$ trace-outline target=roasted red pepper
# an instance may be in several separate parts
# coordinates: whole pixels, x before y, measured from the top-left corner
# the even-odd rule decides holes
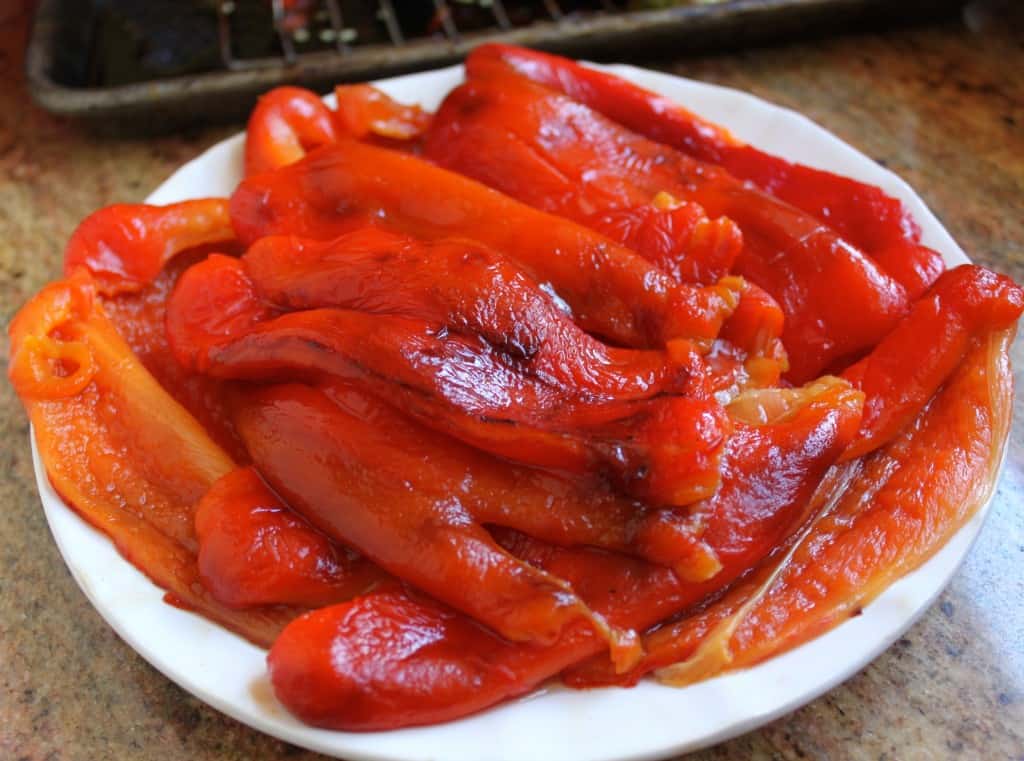
[[[235,608],[282,604],[309,607],[321,607],[350,599],[390,580],[389,576],[352,551],[333,543],[294,514],[266,485],[254,468],[240,468],[227,474],[214,483],[198,503],[195,512],[195,526],[199,544],[198,567],[204,585],[221,602]]]
[[[938,253],[919,244],[920,229],[899,201],[874,186],[828,172],[787,161],[740,142],[726,130],[695,115],[677,103],[616,76],[579,65],[573,61],[537,51],[507,45],[491,44],[477,47],[467,59],[466,66],[470,77],[486,74],[499,65],[508,66],[529,79],[555,89],[601,113],[633,131],[676,148],[699,160],[721,165],[737,178],[753,182],[762,190],[809,213],[867,252],[915,298],[924,292],[944,268]]]
[[[318,95],[308,90],[294,87],[279,87],[262,96],[250,117],[246,134],[245,157],[245,174],[250,176],[298,161],[311,149],[333,142],[337,135],[333,113]]]
[[[672,338],[712,340],[736,304],[741,285],[735,281],[701,289],[679,284],[632,252],[586,228],[530,208],[453,172],[445,171],[415,157],[342,138],[332,146],[323,147],[296,164],[244,180],[231,198],[232,222],[242,242],[250,243],[269,234],[289,234],[326,240],[366,225],[369,220],[423,238],[458,236],[476,240],[506,256],[540,284],[549,284],[571,308],[574,319],[582,328],[620,344],[637,347],[659,347]]]
[[[140,290],[147,284],[153,281],[172,257],[183,251],[203,245],[231,241],[234,236],[228,216],[228,205],[224,199],[209,198],[162,206],[138,204],[119,204],[106,207],[87,217],[74,232],[65,249],[64,270],[66,277],[83,265],[90,271],[100,292],[107,295]]]
[[[263,477],[309,521],[335,539],[352,544],[381,567],[477,619],[512,641],[552,643],[564,628],[578,621],[611,637],[607,625],[586,606],[563,580],[518,560],[501,548],[472,516],[471,508],[456,493],[438,494],[418,489],[402,469],[391,473],[379,451],[390,454],[392,450],[373,427],[350,415],[320,392],[307,386],[281,385],[254,389],[243,394],[236,413],[236,425]]]
[[[338,85],[334,92],[337,107],[332,111],[316,93],[300,88],[287,86],[273,89],[261,97],[249,120],[246,134],[245,157],[245,175],[251,175],[288,165],[299,160],[314,148],[334,142],[340,134],[394,148],[411,149],[429,124],[430,114],[418,107],[398,103],[376,88],[366,84]]]
[[[727,216],[742,228],[744,244],[734,270],[764,289],[778,301],[787,316],[783,338],[790,360],[790,379],[803,383],[834,363],[873,346],[908,310],[905,290],[822,223],[772,197],[748,187],[713,165],[704,165],[668,147],[636,135],[565,96],[516,75],[502,73],[475,78],[453,91],[435,116],[424,144],[425,155],[446,167],[460,171],[543,210],[586,223],[599,213],[650,203],[660,193],[700,204],[711,216]],[[844,299],[838,301],[830,294],[841,283]]]
[[[41,456],[54,489],[86,520],[111,537],[119,552],[168,593],[176,604],[192,609],[262,645],[269,645],[286,622],[302,611],[294,608],[255,609],[241,612],[219,603],[199,582],[192,506],[217,478],[234,468],[230,459],[206,434],[198,423],[147,373],[107,319],[96,295],[97,286],[82,269],[75,275],[47,286],[22,308],[10,325],[11,351],[10,380],[28,410]]]
[[[570,626],[553,645],[544,647],[510,644],[429,601],[413,600],[394,592],[384,592],[322,610],[295,621],[275,644],[268,659],[276,695],[292,712],[311,724],[345,730],[373,730],[450,720],[524,693],[582,658],[605,649],[605,644],[584,625]],[[700,510],[707,524],[704,535],[723,565],[711,582],[684,583],[671,572],[615,555],[550,548],[521,535],[507,539],[509,549],[550,573],[568,580],[576,592],[615,626],[641,629],[681,610],[729,582],[771,551],[801,520],[806,502],[824,471],[853,437],[859,420],[861,397],[843,382],[812,389],[786,419],[769,426],[742,428],[731,440],[722,489]],[[378,642],[405,642],[399,649],[381,648]]]
[[[275,316],[268,303],[260,298],[241,261],[213,256],[185,273],[171,300],[167,317],[171,348],[186,367],[224,379],[257,379],[327,375],[349,380],[379,394],[421,422],[516,461],[574,472],[603,471],[635,495],[670,504],[685,504],[711,494],[718,485],[718,466],[729,424],[716,401],[696,396],[661,396],[655,384],[645,392],[651,401],[616,399],[614,387],[604,394],[588,393],[574,385],[548,381],[531,367],[533,356],[509,356],[487,343],[479,334],[463,335],[426,321],[337,309],[314,309]]]
[[[476,47],[466,59],[467,76],[474,77],[508,66],[521,75],[546,86],[557,90],[637,132],[685,151],[704,161],[720,163],[730,148],[743,144],[723,128],[688,111],[676,101],[646,90],[620,77],[578,64],[572,60],[535,50],[502,44],[486,44]]]
[[[851,462],[834,471],[817,497],[822,511],[794,545],[701,612],[660,628],[645,638],[646,658],[628,675],[617,674],[603,658],[588,661],[565,676],[572,685],[589,687],[633,681],[653,669],[664,682],[682,686],[726,670],[744,667],[802,643],[855,614],[896,579],[923,563],[983,504],[992,490],[1011,413],[1013,387],[1005,364],[1011,331],[999,331],[975,337],[963,362],[925,410],[886,445],[862,461]]]
[[[844,459],[853,459],[873,450],[891,439],[915,419],[941,385],[960,363],[972,340],[995,330],[1003,330],[1015,324],[1024,309],[1024,291],[1008,278],[974,265],[963,265],[943,274],[927,296],[918,302],[911,313],[866,357],[845,372],[844,376],[866,393],[865,412],[858,438],[844,455]]]
[[[336,102],[335,122],[341,132],[357,139],[368,140],[387,146],[406,147],[423,134],[430,122],[431,115],[419,107],[402,104],[392,99],[380,90],[368,84],[338,85],[334,91]]]
[[[557,385],[600,397],[617,399],[648,398],[659,393],[693,391],[701,367],[677,363],[670,351],[616,349],[601,343],[577,327],[556,298],[496,252],[466,239],[443,239],[427,243],[370,226],[325,243],[290,236],[272,236],[258,240],[246,253],[242,262],[259,296],[279,309],[290,311],[334,307],[426,320],[455,332],[479,335],[530,374]]]

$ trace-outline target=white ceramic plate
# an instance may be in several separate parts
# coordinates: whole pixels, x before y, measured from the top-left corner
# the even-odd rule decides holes
[[[52,489],[36,456],[36,476],[47,519],[69,569],[94,606],[123,639],[166,676],[207,703],[246,724],[293,744],[349,759],[381,759],[409,761],[473,761],[556,758],[566,761],[601,761],[660,758],[706,746],[752,729],[803,705],[851,676],[896,640],[936,598],[967,554],[988,509],[987,504],[926,565],[893,585],[857,617],[809,643],[751,669],[718,677],[680,690],[646,681],[634,688],[582,691],[554,688],[462,720],[438,726],[379,733],[342,733],[309,728],[292,717],[274,700],[265,675],[264,652],[204,619],[162,603],[162,593],[120,556],[109,541],[78,518]],[[924,231],[923,242],[941,252],[951,266],[968,259],[908,184],[801,115],[737,91],[626,66],[612,66],[607,69],[679,101],[697,113],[726,126],[740,138],[782,156],[877,185],[904,202]],[[221,142],[180,169],[148,198],[151,203],[166,203],[196,197],[229,194],[241,177],[243,136]],[[382,81],[379,85],[395,98],[433,108],[462,77],[461,66]]]

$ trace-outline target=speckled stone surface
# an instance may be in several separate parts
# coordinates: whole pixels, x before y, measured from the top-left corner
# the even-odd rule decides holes
[[[801,111],[909,180],[974,259],[1024,280],[1024,28],[1005,19],[988,19],[976,9],[969,22],[835,39],[692,60],[643,62],[650,66],[743,89]],[[252,731],[192,698],[152,669],[114,634],[93,610],[65,568],[48,531],[33,483],[25,418],[8,384],[0,382],[0,667],[0,759],[191,759],[236,759],[321,758]],[[691,757],[699,760],[826,759],[1024,759],[1024,402],[1019,401],[1007,464],[990,518],[965,565],[935,606],[895,646],[843,686],[767,727]],[[0,4],[0,320],[5,326],[20,303],[59,272],[61,247],[78,220],[95,208],[116,201],[138,201],[183,162],[233,130],[223,128],[156,140],[106,140],[92,136],[29,105],[20,72],[28,9],[11,0]],[[1017,368],[1024,368],[1024,341],[1018,339],[1013,352]],[[7,347],[2,338],[0,352],[6,368]]]

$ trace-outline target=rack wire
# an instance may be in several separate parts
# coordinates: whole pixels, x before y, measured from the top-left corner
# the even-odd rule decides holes
[[[589,13],[629,15],[631,11],[611,0],[597,0],[588,10],[567,12],[557,0],[536,0],[539,16],[531,18],[529,24],[515,24],[503,0],[432,0],[441,38],[434,43],[457,45],[463,41],[465,33],[458,25],[453,5],[474,6],[489,14],[492,22],[488,28],[478,26],[470,31],[473,35],[507,32],[515,28],[537,23],[571,24]],[[289,10],[286,0],[271,0],[272,20],[281,50],[277,59],[247,59],[234,55],[231,21],[237,7],[235,0],[225,0],[217,5],[219,49],[223,67],[234,71],[277,64],[294,65],[300,63],[303,54],[297,50],[296,37],[306,38],[309,33],[306,27],[291,28],[288,22]],[[353,43],[357,31],[346,25],[343,9],[338,0],[320,0],[318,7],[311,9],[313,14],[321,16],[327,23],[316,36],[325,44],[316,48],[318,54],[331,46],[339,56],[347,57],[360,54],[360,46]],[[386,42],[398,50],[410,41],[402,30],[401,20],[393,0],[378,0],[376,14],[386,33]],[[705,6],[726,0],[700,0]]]
[[[530,46],[574,56],[627,58],[667,50],[672,57],[766,42],[949,15],[960,10],[965,0],[747,0],[689,0],[684,5],[664,0],[260,0],[199,0],[207,9],[209,44],[201,70],[113,82],[92,75],[103,68],[89,65],[91,51],[82,8],[95,0],[39,0],[25,65],[29,88],[38,103],[55,113],[79,118],[103,132],[129,134],[164,132],[196,123],[237,120],[249,111],[258,94],[281,84],[297,84],[325,91],[338,82],[364,80],[440,66],[463,58],[474,46],[490,40]],[[256,46],[246,34],[251,23],[260,42]],[[252,19],[253,8],[259,9],[259,24]],[[429,19],[426,29],[418,22]]]

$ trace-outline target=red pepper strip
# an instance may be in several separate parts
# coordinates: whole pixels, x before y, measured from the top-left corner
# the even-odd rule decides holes
[[[537,683],[572,662],[573,654],[567,647],[538,648],[531,663],[532,647],[518,650],[477,623],[432,601],[412,597],[400,588],[376,592],[347,603],[316,610],[294,621],[275,642],[266,660],[276,697],[305,724],[347,731],[370,731],[439,723],[480,711],[506,698],[527,692]]]
[[[96,297],[96,285],[83,269],[75,275],[46,287],[18,313],[11,325],[11,381],[20,397],[52,415],[46,418],[48,436],[67,436],[62,447],[54,442],[47,445],[71,450],[81,446],[83,423],[76,418],[91,407],[95,419],[85,430],[101,429],[102,435],[82,456],[70,457],[69,468],[92,467],[82,485],[102,486],[109,479],[118,484],[117,470],[122,467],[133,471],[123,479],[127,492],[109,499],[122,499],[155,527],[190,550],[195,547],[191,508],[213,481],[234,467],[227,455],[211,441],[198,423],[165,393],[134,356],[108,320]],[[50,472],[61,463],[47,462]],[[185,449],[178,458],[168,453]],[[43,433],[37,435],[42,448]]]
[[[995,482],[1010,421],[1012,402],[1012,377],[1007,360],[1012,329],[978,336],[948,382],[921,414],[880,450],[834,471],[832,500],[794,546],[702,612],[662,628],[645,637],[646,658],[624,680],[631,683],[654,668],[660,680],[681,686],[723,671],[748,666],[803,643],[851,617],[897,579],[922,564],[951,537],[988,498]],[[623,678],[597,658],[573,670],[569,676],[572,685],[589,687],[622,682]]]
[[[184,275],[169,304],[167,330],[170,346],[179,363],[192,371],[207,365],[210,352],[235,336],[247,334],[253,327],[279,314],[260,299],[243,266],[237,260],[213,256]],[[534,464],[584,473],[592,464],[581,444],[557,434],[504,424],[499,425],[453,411],[404,386],[384,381],[389,403],[399,401],[406,412],[435,427],[456,434],[462,439],[511,458],[527,453]],[[381,392],[372,382],[367,390]]]
[[[290,234],[325,240],[362,226],[371,218],[402,232],[425,238],[460,236],[476,240],[506,256],[540,284],[549,284],[568,304],[581,328],[630,347],[657,347],[674,338],[709,340],[716,336],[723,321],[736,305],[739,282],[726,282],[705,289],[679,284],[632,252],[586,228],[537,211],[462,176],[434,166],[415,157],[342,138],[336,144],[322,148],[295,165],[244,180],[231,199],[231,216],[237,233],[248,245],[269,234]]]
[[[851,616],[899,578],[926,561],[986,502],[995,484],[1010,423],[1012,404],[1012,377],[1008,359],[1013,330],[1004,330],[979,338],[945,388],[918,419],[868,463],[854,487],[846,491],[837,507],[814,531],[787,565],[785,578],[778,579],[736,634],[740,646],[736,665],[753,664],[784,648],[792,647]],[[804,610],[796,600],[814,600],[814,621],[785,619],[784,610],[799,619]],[[777,639],[773,642],[758,634],[758,629],[771,631]]]
[[[472,79],[452,92],[435,116],[424,145],[425,155],[448,168],[462,172],[534,206],[584,223],[599,210],[630,208],[647,203],[659,193],[698,203],[712,216],[728,216],[743,230],[744,245],[734,271],[763,288],[777,300],[787,316],[783,339],[791,364],[789,379],[799,383],[815,377],[835,361],[871,347],[888,332],[909,308],[904,289],[863,255],[814,218],[740,182],[718,167],[702,164],[670,148],[630,132],[579,103],[521,77],[509,74]],[[842,299],[833,294],[837,284],[842,284]]]
[[[843,376],[866,393],[865,412],[858,437],[842,459],[854,459],[888,442],[916,417],[938,388],[960,363],[972,340],[991,331],[1004,329],[1016,323],[1024,309],[1024,291],[1007,277],[975,265],[963,265],[943,274],[926,297],[916,303],[911,312],[869,355],[846,371]]]
[[[373,594],[299,618],[284,631],[267,657],[276,696],[305,723],[336,729],[363,731],[442,722],[470,714],[530,690],[579,660],[603,650],[606,645],[582,624],[567,629],[554,646],[542,647],[510,644],[428,600],[411,599],[394,591]],[[684,583],[670,572],[625,557],[592,551],[553,549],[521,535],[509,538],[508,547],[529,561],[569,580],[580,595],[618,627],[643,629],[695,603],[764,558],[803,518],[803,507],[825,470],[852,438],[859,422],[861,397],[845,383],[820,386],[813,398],[787,420],[763,427],[743,427],[731,440],[724,485],[706,506],[707,537],[720,555],[724,567],[711,583]]]
[[[879,188],[828,172],[785,161],[750,146],[730,148],[721,165],[735,176],[752,182],[765,192],[810,214],[866,253],[881,269],[903,287],[912,302],[925,293],[945,268],[941,254],[919,243],[920,229],[899,200],[888,196]]]
[[[881,269],[887,273],[903,286],[910,301],[915,301],[924,295],[946,269],[946,265],[940,254],[934,250],[918,244],[902,243],[871,251],[871,256]]]
[[[912,300],[925,291],[942,270],[942,259],[933,251],[919,245],[920,230],[898,199],[889,197],[879,188],[828,172],[796,164],[741,143],[724,129],[700,118],[670,99],[650,92],[617,76],[586,68],[571,60],[533,50],[506,45],[490,44],[477,47],[465,61],[470,79],[492,69],[498,61],[515,69],[520,75],[557,90],[630,129],[653,140],[670,145],[699,160],[721,165],[736,177],[751,181],[764,191],[816,217],[875,258],[881,267],[905,287]]]
[[[238,260],[214,256],[190,269],[181,279],[168,308],[168,335],[172,350],[185,367],[224,379],[254,379],[334,376],[357,383],[429,426],[519,462],[584,474],[596,469],[611,476],[633,495],[660,503],[683,505],[713,493],[719,482],[718,465],[730,425],[720,405],[713,400],[667,395],[650,400],[618,401],[611,395],[581,394],[573,388],[555,386],[530,373],[529,360],[517,362],[495,350],[480,337],[450,333],[441,326],[418,320],[337,309],[318,309],[272,317]]]
[[[162,207],[140,204],[117,204],[103,208],[87,217],[73,233],[65,249],[64,274],[69,277],[78,267],[85,266],[94,277],[98,290],[105,295],[138,291],[154,280],[166,263],[178,253],[201,245],[220,243],[232,240],[234,236],[229,218],[227,200],[210,198],[183,202]]]
[[[401,469],[390,472],[387,457],[380,457],[380,437],[373,427],[346,413],[322,393],[310,387],[293,384],[261,387],[240,392],[235,418],[238,429],[262,475],[301,515],[334,539],[351,545],[388,571],[473,617],[511,640],[541,644],[554,642],[565,627],[580,621],[612,638],[607,626],[576,596],[564,581],[520,561],[504,551],[474,519],[458,493],[439,496],[418,490]],[[385,453],[394,451],[383,441]]]
[[[461,172],[534,207],[591,227],[630,247],[682,282],[700,281],[729,271],[742,247],[743,234],[728,218],[710,219],[689,186],[685,196],[676,191],[686,177],[674,165],[663,187],[653,189],[629,176],[633,170],[648,174],[667,156],[646,157],[635,151],[629,140],[642,141],[647,149],[678,157],[675,163],[687,162],[686,174],[695,174],[699,165],[666,147],[640,138],[570,99],[502,68],[495,75],[471,79],[448,94],[424,138],[424,155],[441,166]]]
[[[582,169],[565,164],[565,153],[573,148],[563,144],[557,157],[548,157],[534,144],[538,135],[557,132],[560,126],[552,120],[531,124],[527,130],[517,132],[513,124],[527,120],[519,111],[533,112],[536,97],[543,98],[551,92],[515,77],[508,91],[503,80],[493,84],[501,92],[488,94],[486,83],[471,82],[451,94],[436,117],[423,148],[429,157],[447,167],[459,170],[542,210],[562,215],[596,230],[633,249],[681,282],[711,282],[727,274],[743,247],[743,235],[733,221],[724,216],[711,220],[698,203],[681,202],[666,192],[651,193],[631,187],[611,174],[588,164]],[[722,328],[736,339],[750,339],[752,343],[739,343],[752,367],[747,374],[740,359],[733,371],[716,376],[729,379],[739,372],[748,375],[740,385],[775,382],[789,367],[780,336],[784,327],[781,309],[762,288],[740,297],[743,323],[758,322],[760,335],[755,336],[745,329],[729,330],[729,319]],[[754,316],[767,308],[777,313],[778,318]],[[523,98],[523,102],[499,103],[505,98]],[[773,335],[762,334],[771,325],[778,329]],[[515,96],[516,85],[528,91]]]
[[[294,514],[264,483],[254,468],[239,468],[227,474],[214,483],[198,503],[195,514],[195,527],[199,542],[198,569],[204,585],[221,602],[234,608],[282,604],[314,608],[341,602],[365,593],[390,577],[354,552],[333,543]]]
[[[510,66],[520,75],[559,91],[633,130],[660,142],[665,142],[704,161],[719,164],[730,148],[742,146],[741,142],[725,129],[690,112],[671,99],[646,90],[617,76],[582,66],[569,59],[517,46],[490,43],[475,47],[466,60],[467,77],[473,78],[493,69],[496,61]]]
[[[334,92],[336,99],[336,112],[334,117],[339,131],[356,139],[365,140],[389,147],[408,147],[424,133],[430,122],[432,116],[417,105],[411,106],[397,102],[380,90],[368,84],[336,85]]]
[[[729,147],[719,163],[735,176],[752,182],[764,191],[801,209],[833,227],[846,239],[872,254],[887,247],[917,244],[920,238],[920,229],[898,199],[886,195],[880,188],[829,172],[790,162],[747,145]]]
[[[420,491],[441,499],[457,494],[477,522],[491,526],[504,526],[558,546],[588,545],[639,556],[673,567],[680,577],[690,580],[706,580],[715,574],[720,566],[712,551],[699,539],[704,527],[689,515],[672,516],[672,520],[665,520],[664,511],[651,510],[638,503],[612,496],[599,478],[567,479],[533,469],[521,468],[496,459],[414,423],[379,400],[345,383],[329,382],[318,386],[346,414],[359,419],[361,426],[370,426],[380,447],[363,451],[368,458],[379,451],[379,459],[366,462],[367,469],[400,472]]]
[[[201,584],[196,567],[193,505],[214,481],[235,465],[209,438],[198,423],[158,385],[135,358],[102,311],[91,278],[82,270],[71,277],[47,286],[21,309],[10,325],[11,353],[9,376],[33,423],[39,452],[53,487],[76,512],[112,540],[119,552],[179,604],[195,610],[258,644],[268,646],[286,622],[301,612],[287,607],[237,612],[217,602]]]
[[[308,90],[295,87],[278,87],[261,96],[247,124],[245,151],[245,172],[247,176],[274,169],[296,162],[313,148],[333,142],[337,136],[333,113],[318,95]]]
[[[660,194],[650,203],[628,208],[604,209],[579,222],[636,251],[681,282],[710,284],[728,275],[743,245],[742,232],[729,218],[709,219],[699,204],[679,201],[666,194]]]
[[[527,372],[557,386],[614,399],[647,398],[665,392],[694,392],[694,375],[702,369],[677,365],[671,352],[627,350],[607,347],[578,328],[553,298],[510,262],[473,241],[452,239],[425,242],[370,227],[325,243],[291,236],[272,236],[258,240],[241,260],[260,297],[281,309],[290,311],[334,307],[427,320],[457,332],[479,334]]]

